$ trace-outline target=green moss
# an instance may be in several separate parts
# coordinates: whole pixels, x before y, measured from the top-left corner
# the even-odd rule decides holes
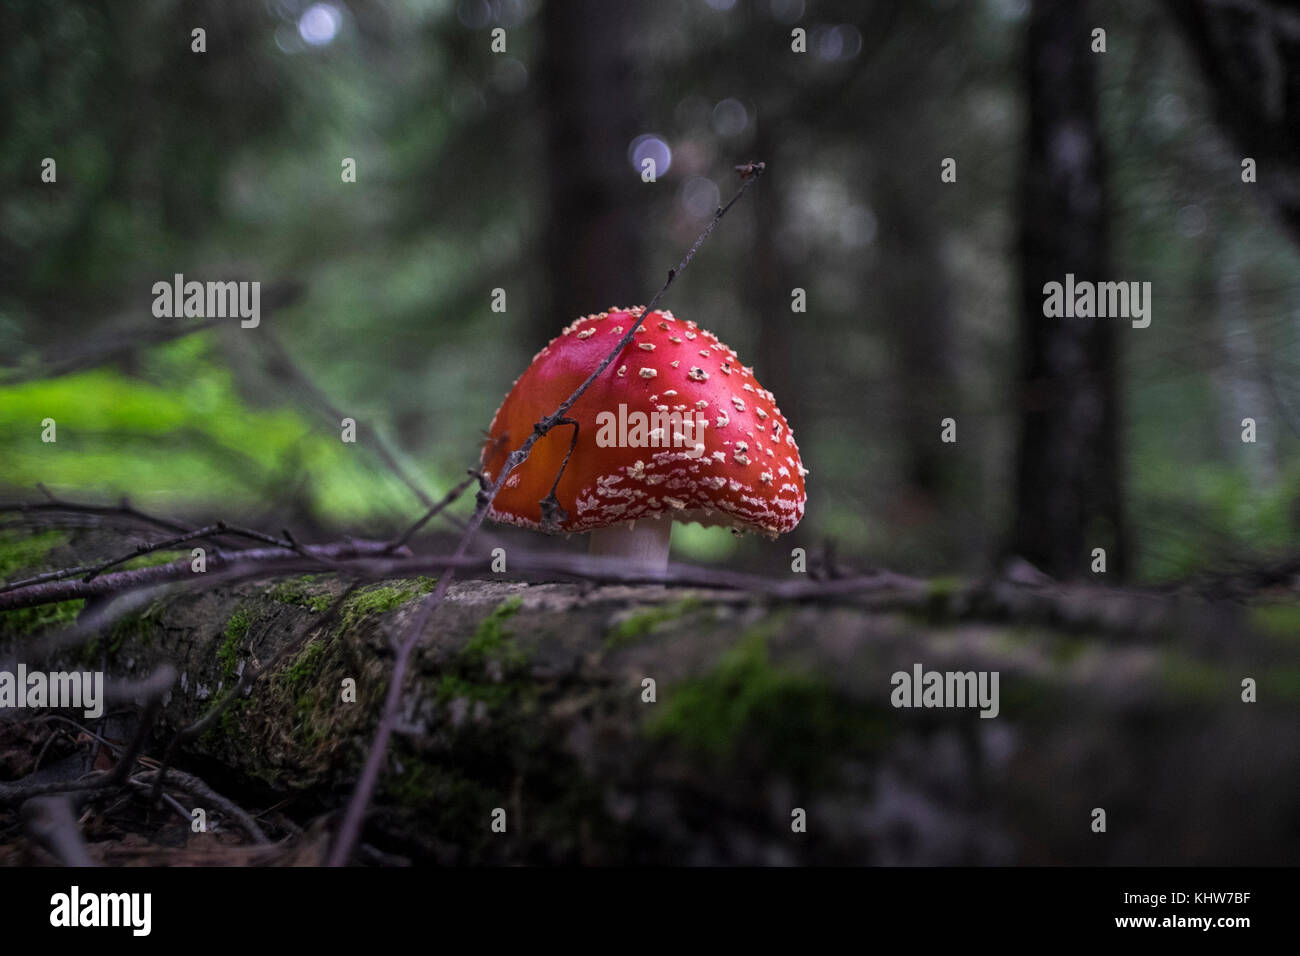
[[[320,679],[330,645],[328,638],[319,638],[307,644],[285,668],[278,673],[274,681],[277,688],[273,693],[293,715],[292,735],[297,741],[308,747],[314,747],[331,736],[332,724],[330,713],[326,711],[320,716],[322,703],[330,692],[320,686]]]
[[[85,603],[83,599],[77,599],[51,604],[47,604],[7,611],[0,613],[0,637],[11,638],[21,637],[37,633],[47,628],[70,623],[78,617]]]
[[[1221,668],[1175,653],[1169,653],[1162,663],[1162,677],[1165,684],[1179,700],[1196,702],[1223,699],[1239,690],[1236,678],[1225,673]]]
[[[1278,668],[1266,672],[1258,683],[1260,693],[1270,692],[1272,699],[1293,705],[1300,700],[1300,669],[1294,668]],[[1240,694],[1240,681],[1238,680],[1237,689]]]
[[[0,581],[7,581],[13,576],[26,577],[48,567],[47,557],[52,550],[66,543],[68,535],[60,530],[31,534],[12,532],[0,532]]]
[[[1066,667],[1078,660],[1090,647],[1105,646],[1086,638],[1058,634],[1045,638],[1048,656],[1054,664],[1060,667]]]
[[[291,581],[281,581],[270,588],[266,593],[269,598],[280,603],[297,604],[304,604],[308,596],[302,588]]]
[[[444,704],[459,697],[484,702],[495,711],[512,702],[527,709],[527,704],[537,698],[538,690],[534,683],[522,674],[527,665],[528,655],[515,645],[507,623],[522,607],[522,598],[515,596],[505,600],[481,620],[475,631],[453,658],[439,681],[437,699]]]
[[[962,586],[961,579],[954,577],[938,577],[928,580],[927,585],[927,596],[932,600],[947,600],[959,593]]]
[[[161,551],[150,553],[133,558],[112,570],[127,570],[168,564],[180,559],[190,557],[189,552],[175,551]]]
[[[51,551],[68,543],[67,533],[62,531],[51,531],[32,534],[0,531],[0,581],[29,577],[55,565],[50,560]],[[68,624],[76,619],[84,607],[84,600],[78,599],[0,613],[0,637],[9,638],[22,637],[52,627]],[[144,566],[143,562],[156,555],[148,555],[123,564],[123,568]],[[82,654],[98,651],[95,644]],[[164,563],[161,559],[150,563]]]
[[[486,827],[477,827],[491,807],[500,803],[500,790],[488,786],[452,766],[433,766],[416,754],[402,753],[399,759],[403,769],[401,773],[386,774],[380,786],[384,797],[407,809],[420,810],[436,807],[438,824],[448,835],[457,834],[462,843],[468,834],[478,832],[489,833]]]
[[[926,599],[922,608],[915,613],[926,624],[940,624],[952,619],[954,600],[961,592],[964,583],[956,577],[939,577],[928,580]]]
[[[162,602],[155,601],[143,612],[126,616],[113,624],[108,640],[109,653],[116,653],[125,642],[130,642],[146,648],[152,642],[155,626],[153,615],[162,609]]]
[[[1038,680],[1027,677],[1008,681],[1003,674],[998,694],[1000,720],[1034,722],[1050,719],[1061,712],[1060,687],[1045,680]]]
[[[325,650],[325,643],[321,640],[317,640],[310,643],[301,651],[290,665],[283,673],[284,680],[291,686],[300,684],[317,671]]]
[[[482,701],[494,709],[498,708],[507,703],[515,695],[519,688],[515,683],[499,683],[472,680],[458,674],[443,674],[439,681],[436,694],[439,702],[445,704],[458,698],[463,698],[473,701]]]
[[[414,760],[409,763],[403,763],[403,772],[399,774],[390,774],[381,787],[384,794],[392,798],[400,805],[410,807],[420,807],[433,802],[439,781],[435,772],[420,760]]]
[[[1204,702],[1232,702],[1240,700],[1242,678],[1249,676],[1256,678],[1260,705],[1281,704],[1292,706],[1300,699],[1300,669],[1290,667],[1266,668],[1262,672],[1249,668],[1227,672],[1220,666],[1200,660],[1171,655],[1165,659],[1162,669],[1162,676],[1173,697],[1179,702],[1201,707]]]
[[[294,712],[296,719],[294,726],[294,736],[307,747],[315,747],[330,740],[335,736],[334,711],[329,710],[329,705],[319,687],[307,687],[300,690],[294,701]],[[317,662],[321,655],[317,653],[313,658]]]
[[[341,630],[347,631],[368,617],[389,612],[415,598],[431,591],[436,584],[436,578],[420,577],[394,585],[378,584],[362,589],[345,603],[342,610]]]
[[[1008,624],[991,631],[986,638],[991,650],[1001,655],[1006,655],[1013,658],[1053,640],[1054,635],[1046,632],[1028,627],[1018,626]]]
[[[522,598],[515,596],[505,600],[482,620],[459,654],[461,663],[470,667],[480,666],[489,660],[499,660],[509,665],[523,664],[524,658],[515,646],[505,625],[522,607]]]
[[[276,602],[304,607],[318,613],[327,609],[334,602],[334,595],[327,591],[323,593],[311,593],[307,587],[317,581],[320,575],[308,574],[278,582],[266,592],[268,597]]]
[[[1249,617],[1252,627],[1264,635],[1277,638],[1293,640],[1300,639],[1300,604],[1286,603],[1261,605],[1250,608]]]
[[[633,613],[616,624],[607,634],[604,642],[606,647],[612,649],[627,645],[648,635],[663,624],[679,619],[701,607],[703,602],[696,596],[688,596],[675,601],[643,609]]]
[[[661,713],[647,725],[650,736],[676,740],[697,757],[709,761],[750,759],[763,765],[806,776],[817,773],[826,754],[844,751],[845,747],[874,748],[887,737],[889,723],[882,715],[843,703],[828,684],[818,678],[774,665],[769,659],[765,636],[757,631],[749,634],[723,656],[714,672],[661,692]]]
[[[232,614],[224,629],[224,639],[218,650],[217,655],[223,676],[228,680],[234,678],[238,664],[239,646],[252,624],[252,616],[246,609],[240,608]]]
[[[237,738],[242,731],[242,713],[251,701],[245,697],[240,697],[222,712],[216,726],[208,728],[201,736],[200,742],[206,745],[212,745],[217,737],[218,732],[228,738]]]
[[[295,726],[295,736],[309,747],[314,747],[330,739],[332,730],[329,720],[318,720],[316,715],[319,699],[312,691],[304,691],[294,700],[297,719]]]

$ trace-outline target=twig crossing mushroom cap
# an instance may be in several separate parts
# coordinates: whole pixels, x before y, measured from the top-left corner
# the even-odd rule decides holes
[[[629,345],[573,405],[566,416],[579,422],[576,446],[554,493],[564,513],[557,527],[564,532],[582,532],[661,515],[708,525],[724,525],[772,536],[792,530],[802,518],[806,501],[804,469],[794,435],[771,394],[715,335],[664,310],[650,313]],[[614,308],[576,320],[536,355],[495,414],[483,453],[482,469],[489,482],[538,423],[576,390],[642,312],[642,307]],[[544,435],[499,491],[488,514],[493,520],[542,529],[540,501],[548,495],[573,440],[573,427],[561,425]]]

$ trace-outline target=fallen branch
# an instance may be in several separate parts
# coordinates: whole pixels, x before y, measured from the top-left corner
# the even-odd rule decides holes
[[[190,558],[181,558],[167,564],[100,575],[90,580],[75,580],[66,575],[58,580],[27,584],[0,593],[0,611],[10,610],[63,601],[119,594],[136,589],[190,579],[200,579],[226,568],[256,566],[266,573],[273,573],[276,565],[308,558],[306,568],[319,570],[322,562],[327,560],[334,571],[346,569],[338,562],[364,556],[386,554],[392,545],[388,542],[367,541],[352,541],[340,543],[292,548],[285,545],[264,549],[250,549],[229,554],[215,554],[208,561],[208,570],[201,573],[193,571]]]

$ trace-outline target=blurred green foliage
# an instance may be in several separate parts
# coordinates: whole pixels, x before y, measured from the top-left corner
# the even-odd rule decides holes
[[[254,511],[298,475],[308,476],[299,489],[313,513],[351,522],[389,516],[410,505],[410,494],[394,480],[376,472],[350,446],[319,432],[291,407],[254,410],[240,399],[229,368],[212,360],[207,336],[197,335],[149,351],[137,376],[106,368],[0,388],[0,433],[15,435],[47,417],[56,420],[56,442],[13,441],[5,460],[5,482],[27,488],[41,482],[58,489],[122,489],[140,501],[184,509],[206,500],[240,511]]]

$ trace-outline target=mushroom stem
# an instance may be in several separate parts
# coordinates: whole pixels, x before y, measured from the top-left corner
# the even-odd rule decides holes
[[[594,530],[590,533],[589,554],[595,556],[606,556],[637,562],[646,571],[662,571],[667,568],[673,522],[670,518],[657,518],[637,521],[631,528],[626,524]]]

